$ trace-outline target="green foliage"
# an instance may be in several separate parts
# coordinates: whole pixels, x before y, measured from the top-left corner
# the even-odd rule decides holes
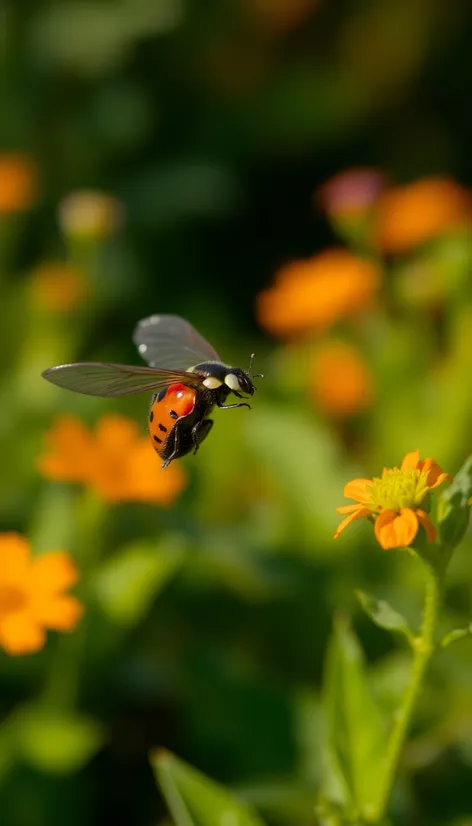
[[[326,750],[327,770],[324,782],[324,790],[327,796],[357,817],[369,818],[377,810],[379,789],[384,771],[385,741],[385,728],[380,712],[375,703],[368,684],[363,654],[352,629],[342,620],[337,620],[328,646],[323,687],[324,704],[326,716]]]
[[[263,826],[263,821],[245,804],[219,785],[168,752],[162,751],[150,757],[152,766],[175,822],[176,826],[212,826],[216,824],[234,824],[234,826]]]
[[[8,723],[7,738],[11,762],[15,758],[38,770],[50,775],[63,776],[74,774],[84,766],[105,743],[105,733],[102,726],[88,715],[54,710],[37,704],[21,708]]]
[[[177,536],[164,536],[156,547],[151,547],[145,543],[135,543],[117,552],[108,560],[101,565],[96,574],[95,585],[98,600],[102,608],[112,621],[123,627],[133,627],[142,620],[154,599],[183,562],[184,550],[181,539]]]
[[[465,628],[458,628],[453,630],[444,636],[440,644],[442,648],[446,648],[453,643],[464,639],[472,635],[472,624]]]
[[[378,599],[372,595],[358,590],[356,595],[362,608],[372,621],[381,628],[404,635],[410,642],[412,639],[412,633],[405,618],[393,608],[387,601]]]
[[[452,484],[441,493],[437,506],[437,517],[439,532],[439,542],[451,553],[462,539],[469,523],[470,509],[468,502],[472,496],[472,455],[466,461],[454,478]]]
[[[299,537],[316,535],[319,541],[311,545],[309,552],[317,555],[332,554],[343,549],[333,548],[331,542],[334,522],[333,513],[339,501],[339,492],[343,486],[343,478],[340,472],[338,449],[325,423],[315,423],[310,416],[295,409],[279,406],[268,408],[262,402],[253,413],[248,431],[252,447],[262,466],[277,479],[277,484],[281,487],[286,510],[293,513],[293,520],[290,524],[291,533],[298,533]],[[289,433],[291,438],[284,440],[280,438],[281,433]],[[320,486],[320,475],[324,483]],[[348,474],[354,471],[350,468]]]
[[[45,3],[7,1],[1,15],[2,116],[0,139],[0,534],[16,531],[29,540],[34,561],[49,552],[66,551],[77,566],[78,582],[66,590],[85,606],[75,631],[46,629],[47,641],[39,652],[14,656],[4,651],[3,620],[18,594],[11,591],[14,560],[0,557],[0,826],[169,826],[256,826],[359,826],[376,820],[389,742],[420,657],[432,658],[429,676],[412,707],[388,816],[390,826],[467,826],[472,776],[471,536],[470,521],[472,392],[472,246],[470,228],[469,3],[456,4],[453,13],[419,0],[332,4],[306,0],[86,0],[51,0]],[[139,364],[131,334],[138,318],[161,311],[182,314],[210,339],[226,362],[245,367],[254,350],[257,389],[249,410],[213,411],[214,429],[199,451],[170,467],[163,476],[145,431],[149,397],[100,398],[60,392],[40,378],[45,367],[82,360]],[[425,645],[421,630],[420,597],[425,571],[406,554],[380,550],[368,519],[356,521],[334,542],[348,480],[379,475],[416,448],[455,477],[422,502],[439,533],[433,545],[421,527],[413,547],[448,579],[442,592],[440,629]],[[93,435],[108,415],[136,424],[139,443],[138,487],[181,471],[182,489],[163,501],[106,496],[134,451],[109,428],[101,494],[80,479],[85,445],[77,428],[60,444],[76,474],[61,470],[46,479],[40,458],[51,454],[51,430],[65,415]],[[319,285],[307,266],[292,295],[272,307],[294,315],[291,335],[276,335],[261,311],[261,292],[284,279],[279,269],[334,247],[363,255],[380,268],[378,291],[360,312],[354,298],[337,318],[343,298],[333,271]],[[435,175],[451,178],[452,195],[401,208],[392,224],[403,229],[404,248],[384,250],[378,232],[379,204],[370,201],[371,187],[348,187],[348,209],[336,210],[320,192],[324,182],[347,167],[376,164],[393,186]],[[116,197],[120,220],[83,237],[64,226],[63,201],[79,189]],[[366,385],[341,358],[320,380],[316,358],[334,343],[353,349],[367,375]],[[298,331],[295,316],[311,308],[320,320]],[[16,177],[11,155],[35,169],[32,179]],[[331,622],[338,611],[356,615],[356,632],[342,620]],[[438,221],[443,224],[430,237],[414,234]],[[96,472],[98,449],[87,456]]]

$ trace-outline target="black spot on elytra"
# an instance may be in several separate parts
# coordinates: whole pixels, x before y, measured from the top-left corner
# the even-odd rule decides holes
[[[176,411],[172,410],[171,409],[169,415],[174,419],[178,419],[178,413]]]
[[[161,423],[159,425],[159,429],[163,432],[167,432],[167,428]]]
[[[161,444],[162,442],[162,440],[158,437],[155,435],[153,437],[156,442]]]
[[[149,420],[152,424],[154,418],[154,414],[152,410],[151,409],[149,416]]]
[[[168,389],[164,387],[159,393],[157,396],[157,401],[160,402],[165,397],[167,390]]]

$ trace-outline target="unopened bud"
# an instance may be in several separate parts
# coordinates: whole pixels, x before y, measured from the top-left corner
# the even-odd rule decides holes
[[[112,234],[124,223],[124,210],[122,204],[114,197],[99,191],[83,191],[73,192],[60,203],[58,213],[59,224],[65,235],[73,238],[85,240],[99,240],[107,237]]]

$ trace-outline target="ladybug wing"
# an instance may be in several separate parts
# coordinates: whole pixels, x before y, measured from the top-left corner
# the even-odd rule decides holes
[[[56,385],[75,392],[87,395],[106,397],[129,395],[158,390],[175,382],[183,382],[194,387],[198,387],[202,380],[196,374],[170,370],[94,362],[83,362],[57,366],[45,370],[41,375],[46,379]]]
[[[153,315],[140,321],[133,334],[133,340],[136,345],[141,356],[151,367],[165,367],[169,369],[178,369],[187,370],[199,362],[210,361],[221,361],[220,357],[214,348],[195,330],[191,324],[179,316],[171,315]]]

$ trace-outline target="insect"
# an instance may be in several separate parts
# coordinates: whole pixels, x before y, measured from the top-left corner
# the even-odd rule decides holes
[[[111,397],[149,392],[153,392],[147,425],[153,446],[163,461],[162,468],[167,468],[172,461],[198,449],[211,430],[213,422],[209,415],[214,406],[223,409],[250,407],[247,401],[225,404],[230,392],[240,399],[251,397],[256,389],[252,379],[263,375],[251,376],[252,354],[248,371],[223,364],[215,349],[184,319],[174,315],[153,315],[140,321],[132,336],[140,354],[147,363],[148,367],[95,362],[83,362],[61,365],[47,369],[41,374],[45,379],[63,388],[87,395]]]

